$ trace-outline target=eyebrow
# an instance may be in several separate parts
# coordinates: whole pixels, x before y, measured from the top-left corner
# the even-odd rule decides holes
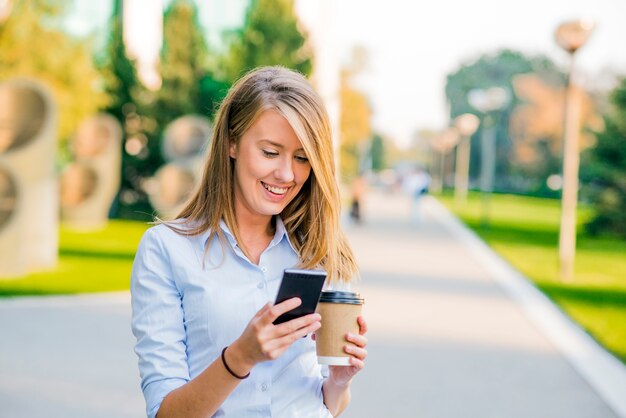
[[[284,149],[284,145],[281,144],[270,140],[268,139],[263,139],[259,142],[262,143],[268,144],[277,148]],[[304,149],[302,146],[295,151],[304,151]]]

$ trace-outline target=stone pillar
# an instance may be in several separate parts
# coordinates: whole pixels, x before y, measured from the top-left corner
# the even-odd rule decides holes
[[[166,163],[156,172],[154,177],[145,182],[145,189],[153,206],[162,219],[173,219],[183,208],[186,202],[197,186],[202,176],[202,172],[212,132],[211,124],[207,118],[196,115],[188,115],[179,118],[170,123],[164,133],[162,151]]]
[[[51,95],[45,87],[34,81],[23,79],[15,79],[0,84],[0,277],[18,277],[30,271],[52,268],[56,265],[58,254],[58,188],[54,170],[56,147],[56,108]]]
[[[65,225],[75,229],[88,230],[103,228],[108,220],[108,214],[112,203],[120,187],[121,177],[121,148],[122,128],[118,122],[113,116],[105,114],[99,114],[85,120],[79,127],[71,142],[71,146],[75,161],[68,165],[63,172],[61,179],[61,199],[62,219]]]

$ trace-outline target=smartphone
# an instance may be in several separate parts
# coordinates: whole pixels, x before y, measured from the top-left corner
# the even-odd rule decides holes
[[[302,301],[301,305],[281,315],[273,322],[275,325],[315,312],[327,274],[323,271],[298,269],[285,269],[283,275],[276,299],[275,305],[293,297],[299,297]]]

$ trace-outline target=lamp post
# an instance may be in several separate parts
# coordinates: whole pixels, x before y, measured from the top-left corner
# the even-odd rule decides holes
[[[438,152],[440,157],[439,166],[439,173],[437,181],[433,186],[434,192],[441,192],[444,186],[445,168],[445,155],[457,144],[459,137],[459,133],[455,127],[448,127],[432,139],[431,147]]]
[[[560,24],[556,30],[555,37],[557,44],[570,55],[570,62],[566,87],[564,122],[563,171],[562,205],[559,240],[559,249],[560,271],[562,280],[568,281],[573,278],[576,240],[576,213],[578,193],[579,147],[578,139],[580,126],[580,98],[577,93],[573,82],[574,66],[574,57],[577,50],[585,44],[594,27],[594,22],[583,20],[578,20]]]
[[[459,142],[457,146],[455,170],[455,203],[460,206],[466,202],[468,190],[469,165],[470,155],[471,137],[478,128],[480,121],[478,117],[470,113],[459,115],[454,121],[454,125],[457,129],[459,133]]]
[[[484,114],[482,135],[481,142],[481,174],[480,183],[482,207],[481,222],[482,225],[488,225],[490,216],[490,197],[493,187],[495,172],[496,148],[496,119],[494,114],[502,109],[508,104],[510,97],[508,90],[501,87],[492,87],[487,89],[474,89],[469,92],[468,97],[468,101],[472,107]]]

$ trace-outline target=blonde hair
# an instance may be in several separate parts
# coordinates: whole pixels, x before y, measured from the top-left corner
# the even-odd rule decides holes
[[[311,174],[299,193],[285,208],[281,214],[287,233],[299,256],[301,268],[322,268],[327,272],[329,281],[351,281],[357,275],[357,267],[354,255],[340,226],[341,205],[335,170],[331,132],[328,116],[321,99],[302,75],[282,67],[261,67],[246,74],[232,86],[220,107],[216,116],[211,146],[200,186],[177,217],[182,220],[184,227],[179,228],[180,222],[166,223],[169,227],[184,235],[198,235],[211,230],[209,241],[217,236],[224,246],[226,241],[219,224],[222,218],[247,256],[236,221],[234,205],[234,162],[229,155],[229,143],[231,139],[238,141],[264,111],[272,109],[280,113],[288,122],[301,142],[311,166]]]

